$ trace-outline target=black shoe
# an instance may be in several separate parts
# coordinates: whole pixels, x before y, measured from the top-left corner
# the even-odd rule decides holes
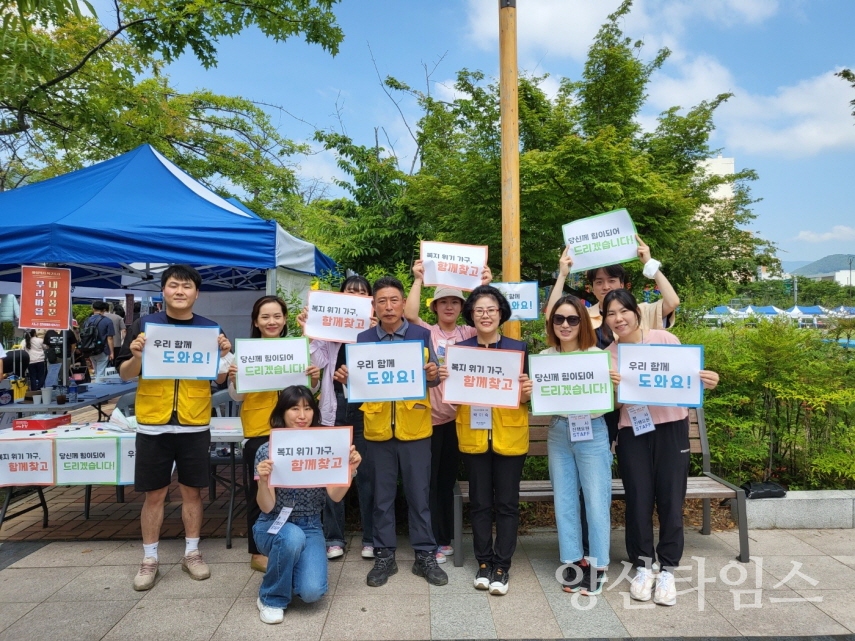
[[[449,582],[447,575],[438,565],[434,554],[430,552],[417,551],[415,561],[412,567],[413,574],[424,577],[428,583],[438,586],[445,585]]]
[[[592,566],[587,566],[585,574],[585,580],[581,588],[582,595],[591,596],[600,594],[602,591],[605,578],[605,570],[596,569]]]
[[[474,579],[474,588],[481,590],[488,590],[492,576],[492,568],[489,564],[481,563]]]
[[[586,576],[589,570],[589,566],[585,560],[569,564],[563,570],[561,583],[564,591],[572,593],[577,592],[581,589],[586,580]]]
[[[387,583],[389,577],[398,572],[394,551],[386,549],[375,549],[375,554],[374,565],[367,575],[367,585],[373,587],[379,587]]]
[[[489,593],[492,595],[506,595],[508,591],[509,574],[507,569],[498,568],[493,571],[489,588]]]

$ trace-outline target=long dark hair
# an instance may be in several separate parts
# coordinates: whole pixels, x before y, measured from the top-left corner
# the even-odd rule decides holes
[[[372,296],[372,288],[367,279],[359,275],[355,274],[346,278],[342,283],[340,287],[340,292],[344,292],[349,285],[353,285],[359,289],[364,289],[367,293],[368,296]]]
[[[268,303],[277,303],[281,306],[286,322],[280,334],[280,337],[285,337],[288,331],[287,322],[288,311],[286,302],[278,296],[272,296],[268,295],[260,298],[254,304],[251,314],[251,331],[250,338],[262,338],[261,331],[256,325],[261,307]]]
[[[31,349],[31,339],[36,333],[36,329],[32,329],[24,332],[24,341],[27,350]]]
[[[580,299],[573,295],[569,294],[565,294],[558,300],[552,308],[546,320],[546,327],[547,341],[549,345],[559,350],[561,346],[552,321],[557,309],[561,306],[568,304],[574,308],[580,319],[578,343],[580,351],[584,351],[595,345],[597,341],[596,335],[591,323],[590,317],[584,304]]]
[[[315,427],[320,426],[320,410],[318,404],[309,388],[303,385],[294,385],[286,388],[280,392],[278,401],[271,414],[269,422],[271,428],[277,429],[286,427],[285,422],[285,414],[287,410],[300,404],[300,401],[305,401],[313,411],[313,415],[311,423],[311,427]]]
[[[628,291],[624,289],[617,289],[609,292],[604,299],[602,307],[602,313],[603,321],[605,324],[610,304],[617,303],[622,305],[627,309],[634,313],[637,319],[639,326],[641,325],[641,312],[635,297]]]

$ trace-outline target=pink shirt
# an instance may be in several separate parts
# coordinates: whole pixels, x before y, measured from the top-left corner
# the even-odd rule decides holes
[[[439,347],[458,343],[473,337],[477,334],[475,328],[464,325],[459,325],[451,332],[445,332],[438,324],[434,325],[426,323],[419,318],[413,323],[430,331],[433,348],[442,364],[445,359],[445,351]],[[440,425],[456,420],[457,407],[442,403],[444,387],[444,382],[437,386],[429,389],[432,412],[432,425]]]
[[[654,424],[659,424],[681,420],[688,417],[688,411],[686,407],[668,406],[656,406],[650,405],[648,409]],[[680,344],[679,339],[668,331],[653,329],[643,331],[641,344]],[[619,424],[620,428],[632,426],[626,406],[620,408],[620,419]],[[614,366],[619,369],[618,346],[617,340],[606,348],[612,355]]]
[[[343,343],[320,340],[312,340],[309,347],[311,364],[322,369],[320,384],[320,396],[321,426],[335,426],[337,404],[333,376],[339,352]]]

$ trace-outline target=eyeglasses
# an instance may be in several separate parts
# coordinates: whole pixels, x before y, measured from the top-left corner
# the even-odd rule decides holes
[[[570,327],[574,327],[579,325],[581,321],[580,317],[577,315],[573,315],[565,316],[558,314],[554,314],[552,317],[552,321],[553,325],[558,326],[562,326],[566,322]]]
[[[488,308],[474,308],[472,311],[473,316],[477,317],[488,316],[494,316],[498,314],[500,308],[494,307]]]

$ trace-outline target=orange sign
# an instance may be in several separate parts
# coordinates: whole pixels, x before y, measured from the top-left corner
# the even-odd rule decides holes
[[[71,293],[71,270],[66,268],[55,268],[22,266],[22,291],[20,304],[21,308],[19,327],[23,329],[44,329],[65,330],[70,328]]]

